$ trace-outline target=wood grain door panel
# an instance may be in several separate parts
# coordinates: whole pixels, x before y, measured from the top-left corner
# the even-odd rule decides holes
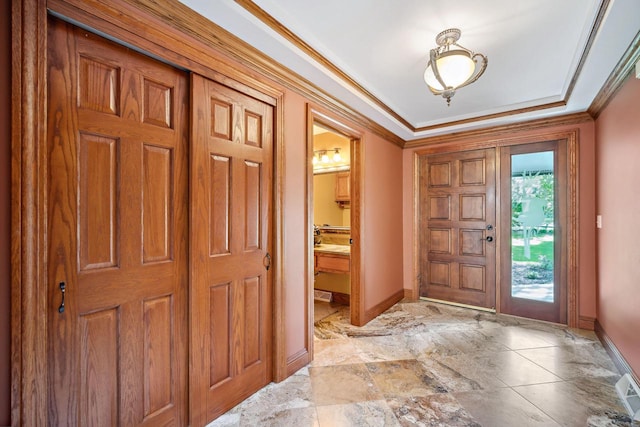
[[[420,265],[421,275],[420,296],[489,308],[495,307],[495,241],[487,242],[487,236],[493,239],[495,230],[495,150],[489,149],[458,153],[435,154],[420,159],[420,240],[421,250]]]
[[[191,219],[194,232],[191,242],[192,261],[191,326],[194,339],[191,346],[191,422],[195,425],[204,425],[271,381],[272,375],[272,360],[271,280],[265,264],[270,242],[273,108],[262,102],[195,74],[192,78],[192,101],[194,116],[192,131],[193,140],[191,192],[192,196]]]
[[[48,119],[49,151],[49,300],[49,416],[51,424],[89,426],[128,425],[187,425],[187,379],[187,189],[188,81],[184,73],[51,17],[49,23]],[[65,282],[64,311],[58,311],[63,296],[58,285]]]

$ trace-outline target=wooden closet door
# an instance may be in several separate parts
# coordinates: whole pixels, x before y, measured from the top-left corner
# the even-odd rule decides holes
[[[186,313],[188,278],[187,262],[188,128],[188,80],[184,73],[56,19],[50,18],[48,40],[48,200],[48,278],[49,424],[82,426],[187,425],[187,320]]]
[[[192,226],[190,319],[192,339],[190,384],[192,425],[202,425],[216,417],[270,382],[272,378],[272,305],[271,278],[268,269],[271,226],[272,185],[273,106],[194,74],[192,81],[192,104],[191,219]]]

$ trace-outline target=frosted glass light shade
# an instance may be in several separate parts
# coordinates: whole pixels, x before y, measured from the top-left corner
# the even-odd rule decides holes
[[[436,78],[430,61],[424,73],[424,80],[430,87],[440,91],[450,88],[456,88],[466,82],[473,75],[476,65],[466,52],[458,50],[453,50],[441,55],[436,61],[437,68],[442,79],[447,87],[443,87]]]

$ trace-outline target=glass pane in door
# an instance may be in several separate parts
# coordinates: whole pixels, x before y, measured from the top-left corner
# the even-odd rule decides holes
[[[555,228],[554,195],[555,191],[554,166],[554,151],[511,155],[511,285],[511,297],[554,303],[554,234]]]

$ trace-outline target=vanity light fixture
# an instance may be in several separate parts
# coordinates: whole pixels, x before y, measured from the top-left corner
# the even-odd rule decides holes
[[[342,161],[342,158],[340,154],[340,148],[334,148],[334,152],[333,159],[334,162],[338,162]]]
[[[473,52],[457,44],[461,34],[461,29],[452,28],[443,31],[436,36],[437,48],[431,49],[430,56],[424,75],[424,79],[429,88],[434,95],[440,95],[447,100],[448,107],[457,89],[468,85],[474,82],[484,73],[488,61],[485,55]]]
[[[322,163],[329,163],[330,161],[329,155],[328,155],[326,150],[323,150],[319,152],[320,156],[320,159]]]

